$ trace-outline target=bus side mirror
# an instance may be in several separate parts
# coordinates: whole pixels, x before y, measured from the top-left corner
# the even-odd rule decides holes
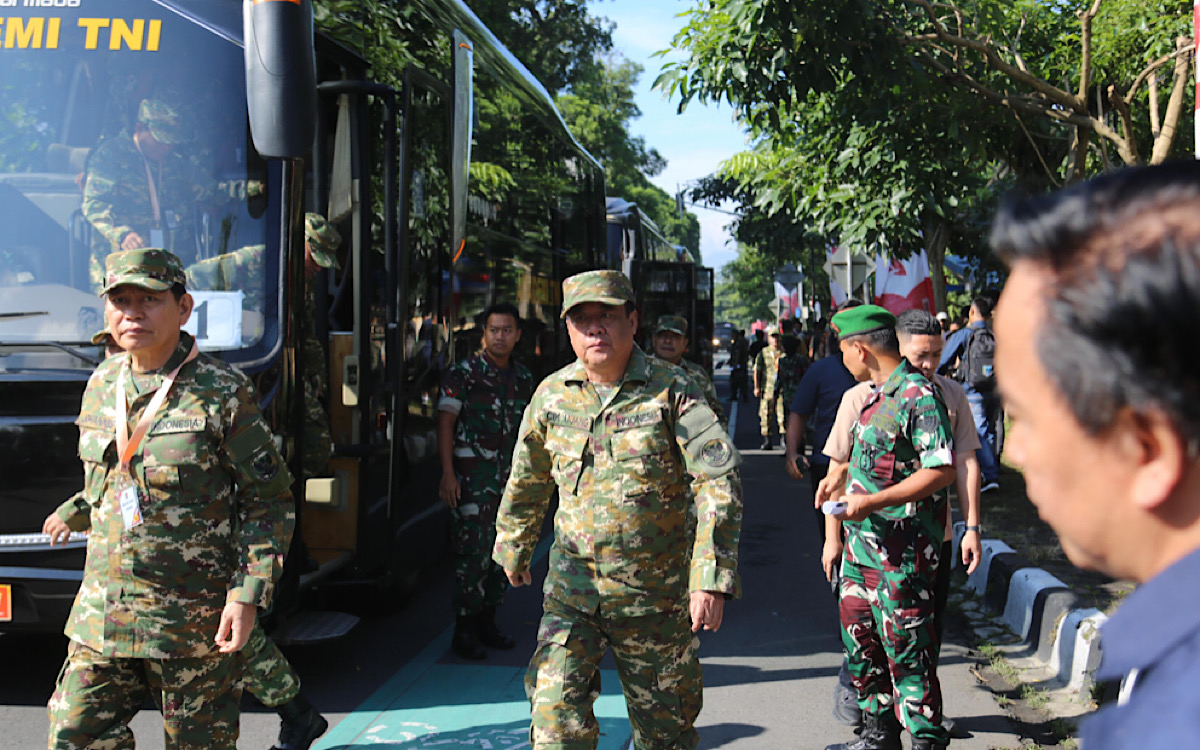
[[[243,0],[245,63],[248,112],[253,144],[261,156],[268,158],[295,158],[304,156],[311,148],[314,139],[317,107],[316,74],[312,7],[311,0],[292,0],[288,2],[258,2]]]

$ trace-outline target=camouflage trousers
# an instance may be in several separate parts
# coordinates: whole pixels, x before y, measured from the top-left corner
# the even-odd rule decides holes
[[[153,696],[163,715],[165,746],[169,750],[236,750],[241,689],[237,681],[235,656],[215,653],[202,658],[152,659],[108,657],[72,640],[48,707],[50,726],[48,746],[50,750],[127,750],[135,747],[134,737],[127,724],[139,712],[148,696]]]
[[[496,532],[495,526],[500,497],[498,493],[474,492],[471,478],[459,473],[461,495],[458,507],[451,512],[452,547],[455,555],[455,572],[456,584],[453,601],[456,614],[465,616],[478,614],[486,608],[500,606],[508,587],[508,581],[502,567],[491,558]]]
[[[266,706],[273,708],[283,705],[296,697],[300,689],[300,678],[273,640],[267,637],[260,624],[256,622],[247,642],[238,655],[241,676],[240,684],[257,699]]]
[[[694,725],[702,706],[702,676],[698,653],[699,639],[691,632],[688,611],[682,609],[639,617],[612,619],[579,611],[547,597],[538,633],[538,644],[526,673],[525,685],[532,709],[530,740],[533,750],[595,750],[600,730],[592,708],[600,692],[599,663],[611,645],[623,689],[636,750],[695,750],[699,737]]]
[[[304,386],[304,454],[302,458],[302,468],[306,478],[328,475],[329,463],[332,454],[332,441],[329,417],[317,394],[317,386],[307,377]]]
[[[866,714],[881,715],[894,710],[913,737],[940,743],[949,742],[949,735],[942,726],[942,697],[936,673],[939,643],[934,621],[934,595],[936,571],[891,571],[866,568],[843,560],[839,596],[841,633],[850,674],[857,692],[859,706]]]
[[[760,399],[759,408],[760,434],[764,436],[776,434],[783,434],[784,430],[781,426],[785,424],[783,400],[775,396],[769,396],[765,393]],[[772,386],[771,392],[775,391]]]

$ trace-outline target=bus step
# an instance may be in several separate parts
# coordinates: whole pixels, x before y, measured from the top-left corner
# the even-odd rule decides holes
[[[345,635],[357,625],[361,618],[347,613],[328,611],[302,611],[290,617],[274,639],[282,645],[312,645],[338,639]]]

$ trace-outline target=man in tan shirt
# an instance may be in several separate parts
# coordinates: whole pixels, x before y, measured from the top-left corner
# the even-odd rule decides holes
[[[961,547],[962,561],[970,575],[975,570],[982,556],[980,529],[980,501],[981,473],[975,451],[980,445],[965,391],[958,382],[936,373],[943,346],[940,325],[935,317],[923,310],[909,310],[898,316],[896,327],[901,354],[934,384],[946,405],[953,431],[956,475],[955,484],[966,528]],[[873,388],[869,380],[852,388],[843,395],[834,426],[822,453],[831,458],[828,474],[819,486],[815,501],[818,508],[825,500],[834,499],[843,493],[853,443],[852,428]],[[940,638],[950,579],[953,529],[947,512],[945,535],[935,590],[935,624]],[[833,516],[826,516],[826,531],[821,561],[828,580],[832,581],[842,554],[842,524]],[[856,711],[852,688],[840,684],[836,699],[835,716],[849,724]]]

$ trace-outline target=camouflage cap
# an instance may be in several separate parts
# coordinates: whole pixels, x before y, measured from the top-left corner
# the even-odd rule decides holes
[[[889,311],[881,306],[873,305],[862,305],[845,309],[834,316],[830,324],[842,339],[849,337],[866,334],[885,329],[894,329],[896,324],[896,317]]]
[[[565,318],[569,310],[580,303],[589,302],[597,302],[609,305],[623,305],[628,302],[634,302],[635,298],[630,280],[621,271],[605,270],[582,272],[563,280],[563,303],[561,317]]]
[[[688,326],[686,319],[680,316],[670,315],[663,315],[658,318],[655,329],[655,333],[666,331],[676,333],[685,337],[687,336]]]
[[[111,253],[106,260],[105,285],[101,292],[102,297],[117,286],[129,284],[154,291],[165,291],[171,289],[175,284],[186,285],[186,277],[182,263],[178,257],[166,250],[153,248],[145,248]]]
[[[181,114],[179,108],[161,99],[145,99],[139,104],[138,121],[146,125],[154,139],[166,145],[174,145],[190,142],[192,134],[188,123]]]
[[[320,266],[324,268],[341,268],[336,256],[336,250],[341,244],[341,236],[333,226],[320,214],[310,212],[305,215],[305,234],[313,260]]]
[[[106,327],[93,334],[90,340],[91,344],[96,345],[100,345],[105,343],[106,339],[110,337],[110,334]]]

